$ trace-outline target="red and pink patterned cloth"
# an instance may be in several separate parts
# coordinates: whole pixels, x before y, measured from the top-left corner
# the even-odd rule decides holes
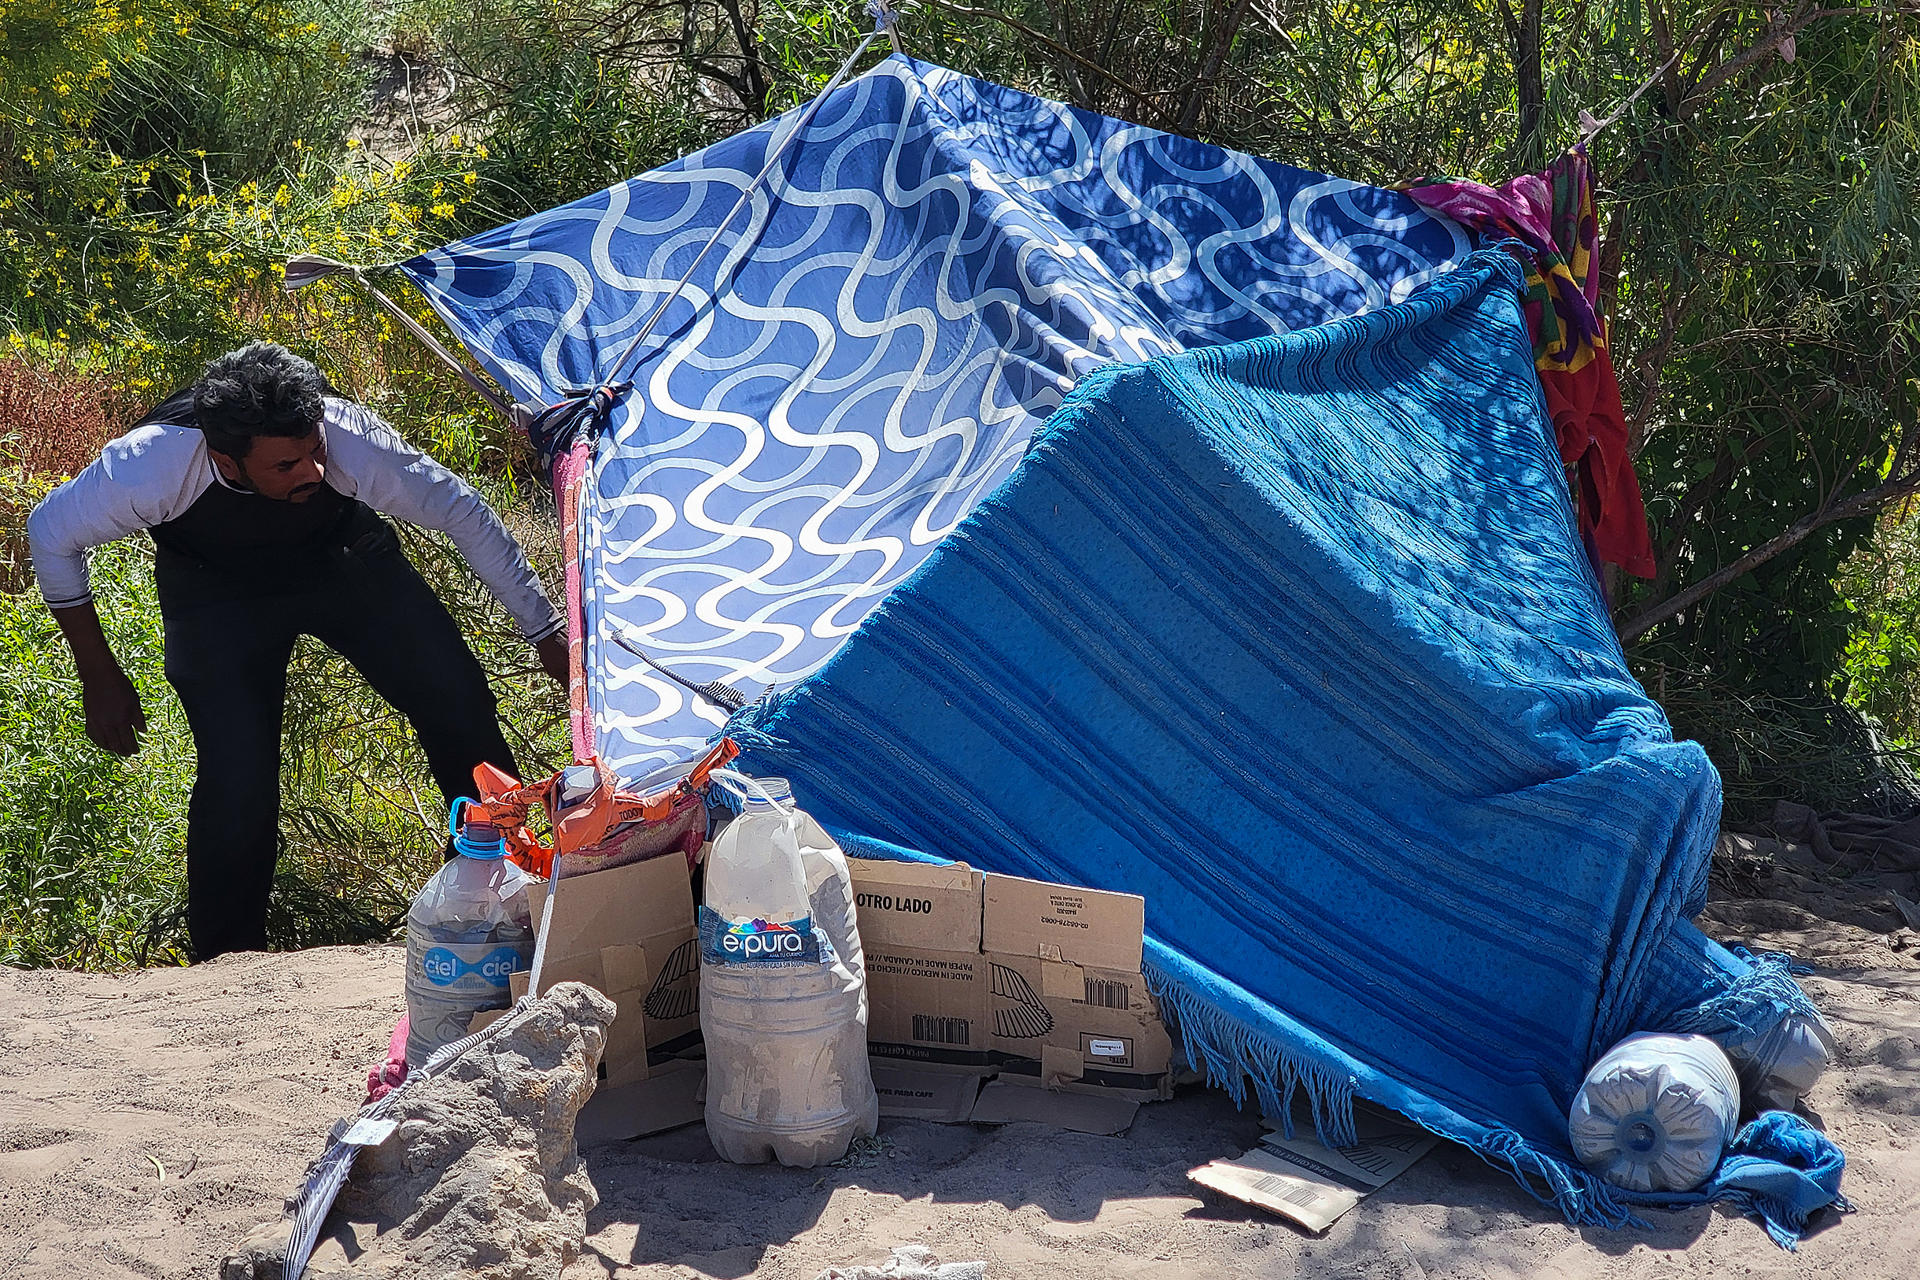
[[[1441,180],[1409,187],[1406,194],[1424,207],[1445,215],[1487,238],[1517,240],[1527,247],[1528,287],[1524,308],[1535,349],[1536,365],[1563,461],[1574,473],[1581,536],[1594,563],[1612,563],[1639,577],[1654,577],[1655,564],[1640,487],[1633,468],[1619,384],[1607,350],[1606,325],[1599,311],[1598,231],[1591,166],[1583,148],[1575,148],[1541,174],[1522,175],[1495,189],[1470,180]]]

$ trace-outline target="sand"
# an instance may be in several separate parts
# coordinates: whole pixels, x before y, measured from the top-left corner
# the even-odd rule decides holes
[[[808,1280],[829,1264],[883,1262],[891,1244],[922,1242],[947,1260],[987,1259],[995,1279],[1326,1276],[1390,1280],[1450,1277],[1840,1276],[1850,1280],[1920,1276],[1920,970],[1914,933],[1828,919],[1806,903],[1718,901],[1704,920],[1715,933],[1793,949],[1820,967],[1805,983],[1836,1025],[1842,1058],[1809,1101],[1849,1154],[1845,1188],[1857,1211],[1828,1216],[1796,1255],[1776,1249],[1758,1226],[1717,1208],[1651,1216],[1650,1230],[1574,1230],[1462,1149],[1444,1145],[1319,1237],[1190,1186],[1187,1168],[1250,1146],[1260,1127],[1216,1092],[1197,1088],[1145,1109],[1127,1136],[1095,1139],[1026,1124],[995,1128],[884,1121],[880,1143],[850,1167],[805,1172],[718,1163],[698,1126],[589,1153],[602,1204],[591,1216],[588,1254],[567,1271],[568,1280],[772,1277]],[[366,947],[230,957],[204,967],[109,975],[0,970],[0,1278],[211,1277],[231,1243],[278,1212],[335,1119],[358,1108],[365,1078],[402,1007],[400,948]]]

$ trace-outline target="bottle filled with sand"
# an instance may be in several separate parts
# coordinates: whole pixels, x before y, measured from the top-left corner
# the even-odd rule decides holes
[[[708,857],[700,918],[701,954],[700,1016],[707,1054],[706,1125],[716,1152],[734,1163],[778,1162],[803,1169],[841,1158],[855,1138],[875,1133],[879,1110],[867,1059],[865,974],[850,873],[843,853],[810,816],[795,806],[786,780],[715,771],[716,780],[744,799],[744,811],[719,835]]]

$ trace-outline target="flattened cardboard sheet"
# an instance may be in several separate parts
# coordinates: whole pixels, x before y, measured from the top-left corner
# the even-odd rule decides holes
[[[1357,1144],[1332,1150],[1311,1137],[1311,1128],[1297,1125],[1293,1139],[1275,1131],[1264,1135],[1259,1146],[1239,1157],[1218,1160],[1189,1171],[1188,1177],[1199,1185],[1289,1219],[1316,1233],[1324,1231],[1367,1196],[1404,1172],[1436,1145],[1439,1138],[1395,1116],[1369,1109],[1356,1113]]]
[[[938,1123],[964,1123],[971,1118],[980,1084],[978,1077],[900,1065],[876,1058],[871,1060],[872,1075],[882,1117],[923,1120]]]
[[[1094,1135],[1112,1136],[1124,1133],[1131,1125],[1139,1109],[1139,1102],[1105,1093],[1095,1094],[1054,1091],[1024,1086],[1001,1080],[987,1082],[974,1106],[971,1121],[995,1124],[1032,1122]]]
[[[614,1087],[602,1083],[576,1117],[576,1145],[583,1150],[591,1146],[645,1136],[704,1120],[704,1106],[700,1093],[704,1078],[703,1065],[696,1061],[673,1059],[664,1064],[656,1064],[647,1078]]]

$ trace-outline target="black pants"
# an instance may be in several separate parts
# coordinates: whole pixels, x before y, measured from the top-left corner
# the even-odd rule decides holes
[[[278,853],[282,722],[289,660],[297,636],[312,635],[339,653],[412,724],[446,803],[473,792],[472,768],[484,760],[518,775],[518,768],[500,730],[496,703],[483,672],[445,608],[401,551],[391,531],[383,528],[318,569],[302,570],[298,588],[209,600],[206,592],[169,591],[162,577],[166,676],[180,698],[194,739],[198,766],[190,801],[187,838],[188,922],[193,957],[200,962],[226,952],[264,949],[267,901]]]

